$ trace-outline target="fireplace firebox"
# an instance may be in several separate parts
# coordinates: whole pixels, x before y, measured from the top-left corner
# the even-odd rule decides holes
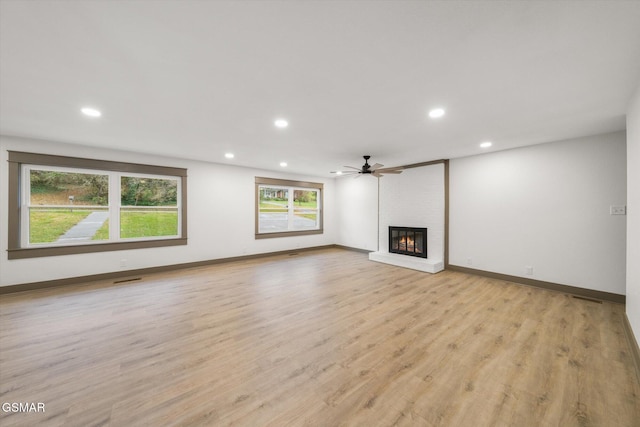
[[[393,226],[389,226],[389,252],[394,253],[418,257],[427,258],[427,228],[399,227]]]

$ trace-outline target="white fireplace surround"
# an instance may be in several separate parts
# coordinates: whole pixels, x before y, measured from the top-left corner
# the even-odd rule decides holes
[[[393,175],[387,175],[379,179],[379,216],[378,251],[369,254],[370,260],[431,273],[435,273],[444,270],[444,163],[430,165],[403,170],[403,174]],[[389,253],[388,230],[390,226],[422,227],[428,229],[427,238],[427,259],[403,255]]]
[[[430,273],[436,273],[442,271],[444,268],[444,262],[441,260],[435,260],[420,258],[399,254],[379,252],[371,252],[369,255],[369,260],[384,263]]]

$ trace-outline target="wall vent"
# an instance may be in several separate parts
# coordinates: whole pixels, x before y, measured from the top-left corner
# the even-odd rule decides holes
[[[602,304],[602,301],[600,300],[595,299],[587,297],[572,295],[573,298],[583,300],[592,302],[600,304]]]
[[[130,282],[141,280],[141,277],[136,277],[138,278],[132,278],[115,281],[112,283],[115,284]]]

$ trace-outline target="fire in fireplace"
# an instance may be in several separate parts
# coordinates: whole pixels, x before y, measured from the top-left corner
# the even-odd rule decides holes
[[[401,227],[389,226],[389,252],[394,253],[419,257],[427,258],[427,228]]]

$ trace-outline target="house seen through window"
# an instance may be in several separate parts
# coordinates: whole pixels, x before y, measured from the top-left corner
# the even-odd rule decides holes
[[[316,234],[322,232],[322,184],[309,183],[262,178],[256,178],[257,194],[257,224],[256,237],[274,237],[295,234]]]

